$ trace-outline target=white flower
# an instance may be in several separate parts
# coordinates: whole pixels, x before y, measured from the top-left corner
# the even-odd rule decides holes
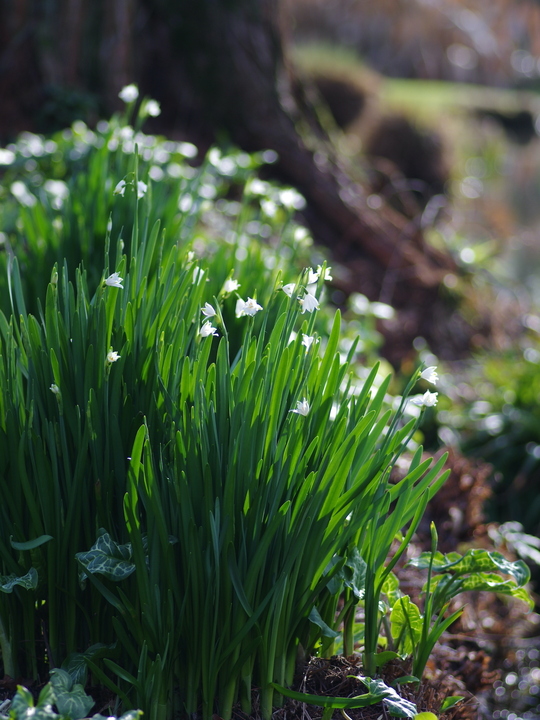
[[[296,405],[297,405],[296,409],[293,409],[289,411],[306,417],[309,412],[310,406],[306,398],[301,401],[297,401]]]
[[[138,181],[137,184],[137,195],[138,199],[142,198],[146,192],[148,187],[147,184],[142,181]]]
[[[187,263],[191,263],[194,259],[195,258],[195,254],[193,251],[189,251],[186,255],[186,261]]]
[[[307,334],[303,334],[302,337],[302,345],[304,345],[305,346],[308,351],[315,338],[312,336],[308,336]]]
[[[125,192],[126,184],[125,180],[120,180],[122,181],[119,181],[114,190],[114,195],[119,194],[124,197]]]
[[[237,280],[232,278],[228,278],[224,284],[221,292],[224,294],[229,294],[236,291],[240,286]]]
[[[300,304],[302,305],[302,309],[301,313],[304,314],[306,311],[311,313],[315,310],[319,309],[319,303],[315,296],[308,292],[307,292],[303,299],[300,300]]]
[[[150,99],[144,102],[141,108],[140,114],[144,117],[147,116],[157,117],[161,114],[161,110],[160,105],[156,100]]]
[[[212,305],[207,302],[206,302],[204,307],[200,309],[204,316],[208,318],[212,317],[216,315],[216,311],[213,307]]]
[[[323,280],[327,281],[331,281],[333,279],[331,273],[330,275],[331,267],[326,267],[325,271],[324,272]],[[318,264],[317,269],[317,273],[319,277],[321,276],[322,272],[322,266]]]
[[[314,270],[310,268],[308,272],[307,285],[311,285],[317,282],[319,278],[319,272]]]
[[[51,392],[56,395],[60,395],[60,390],[58,386],[54,382],[50,387]]]
[[[128,103],[135,101],[139,95],[138,87],[134,84],[130,84],[123,87],[118,96],[123,102]]]
[[[116,351],[110,350],[107,355],[107,364],[111,364],[117,361],[121,356]]]
[[[253,316],[259,311],[263,309],[253,298],[248,297],[247,301],[243,301],[240,297],[237,301],[235,311],[236,317],[249,316]]]
[[[193,274],[192,279],[193,284],[197,284],[201,282],[204,278],[205,272],[201,267],[195,266],[193,270]]]
[[[206,321],[203,325],[200,330],[200,334],[203,338],[212,335],[218,336],[217,329],[218,328],[213,327],[210,321]]]
[[[436,385],[439,378],[438,374],[436,371],[436,366],[429,366],[421,373],[420,377],[430,383]]]
[[[290,283],[288,284],[283,286],[282,289],[285,294],[291,298],[295,288],[295,283]]]
[[[411,403],[419,407],[432,407],[436,405],[438,400],[438,393],[436,392],[433,393],[427,390],[423,395],[419,395],[412,398],[410,400]]]
[[[104,280],[107,286],[119,288],[123,289],[124,286],[121,283],[123,282],[123,278],[121,278],[118,272],[114,272],[114,273]]]

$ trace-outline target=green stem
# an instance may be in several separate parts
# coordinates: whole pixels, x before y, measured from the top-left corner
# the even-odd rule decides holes
[[[1,616],[0,617],[0,647],[4,668],[4,675],[15,678],[17,675],[10,641]]]

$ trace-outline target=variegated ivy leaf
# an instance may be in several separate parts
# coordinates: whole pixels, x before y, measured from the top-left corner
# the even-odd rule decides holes
[[[28,590],[32,590],[36,589],[38,582],[38,572],[33,568],[30,569],[26,575],[18,577],[16,575],[12,574],[8,576],[0,576],[0,591],[6,593],[12,593],[15,586],[20,586]]]
[[[530,579],[530,571],[526,564],[521,560],[510,562],[500,553],[477,548],[469,550],[463,556],[456,552],[449,553],[445,555],[437,551],[433,558],[433,570],[437,572],[449,572],[455,575],[462,575],[472,573],[501,572],[512,576],[520,587],[524,586]],[[430,565],[431,553],[426,552],[411,560],[409,564],[421,569],[428,569]]]
[[[98,538],[90,550],[86,552],[77,553],[75,557],[83,566],[86,574],[101,574],[114,581],[120,581],[126,578],[135,571],[135,564],[131,562],[132,552],[131,544],[120,545],[113,541],[108,532],[103,532]]]
[[[51,671],[51,684],[53,687],[56,699],[55,703],[61,715],[65,716],[73,720],[81,720],[86,717],[93,706],[95,702],[91,697],[87,696],[82,685],[73,683],[69,673],[62,669],[56,668]]]
[[[415,704],[401,697],[396,690],[388,686],[383,680],[373,679],[359,675],[357,677],[362,683],[368,687],[370,693],[378,695],[382,698],[382,702],[389,714],[394,717],[409,718],[414,718],[417,712],[417,709]]]

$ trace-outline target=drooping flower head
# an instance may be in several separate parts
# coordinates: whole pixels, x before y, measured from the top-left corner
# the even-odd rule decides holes
[[[432,407],[436,405],[438,400],[438,393],[436,392],[433,393],[427,390],[423,395],[419,395],[412,398],[410,400],[411,403],[419,407]]]
[[[313,336],[309,336],[306,334],[302,334],[302,345],[306,347],[308,351],[315,339]]]
[[[111,364],[119,360],[121,356],[116,351],[110,350],[107,355],[107,364]]]
[[[298,414],[303,416],[307,416],[310,410],[310,405],[306,398],[302,398],[304,399],[296,402],[296,408],[289,411],[289,412]]]
[[[282,290],[288,297],[292,297],[295,287],[295,283],[290,283],[285,285],[281,288]]]
[[[254,316],[255,314],[263,309],[256,301],[255,299],[248,297],[247,301],[243,301],[240,297],[237,301],[235,311],[236,317],[249,316]]]
[[[114,287],[123,289],[124,286],[122,284],[123,280],[120,276],[118,272],[116,272],[105,279],[105,284],[110,287]]]
[[[203,325],[200,330],[200,335],[204,338],[212,335],[218,337],[217,328],[213,327],[210,321],[206,321]]]
[[[225,282],[221,291],[223,295],[224,294],[229,294],[236,291],[240,286],[239,282],[235,279],[229,277]]]
[[[123,102],[128,103],[134,102],[139,96],[139,92],[138,87],[134,84],[130,84],[123,87],[119,93],[119,97]]]
[[[307,291],[305,295],[300,301],[302,308],[301,313],[303,314],[306,312],[312,313],[315,310],[319,309],[319,302],[316,297],[312,294]]]
[[[60,396],[60,390],[57,384],[53,383],[52,383],[49,389],[54,394],[58,396],[59,394]]]
[[[435,385],[439,378],[438,374],[436,371],[436,366],[427,367],[421,374],[420,378],[425,380],[430,383]]]
[[[216,316],[216,311],[212,305],[207,302],[206,302],[204,307],[200,309],[202,310],[201,311],[205,317],[210,318]]]

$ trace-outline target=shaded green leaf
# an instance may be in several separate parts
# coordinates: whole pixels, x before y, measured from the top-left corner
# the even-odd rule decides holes
[[[28,590],[35,590],[38,583],[38,572],[33,568],[30,569],[26,575],[18,577],[16,575],[12,574],[8,576],[0,576],[0,591],[6,593],[11,593],[16,586],[20,586]]]

